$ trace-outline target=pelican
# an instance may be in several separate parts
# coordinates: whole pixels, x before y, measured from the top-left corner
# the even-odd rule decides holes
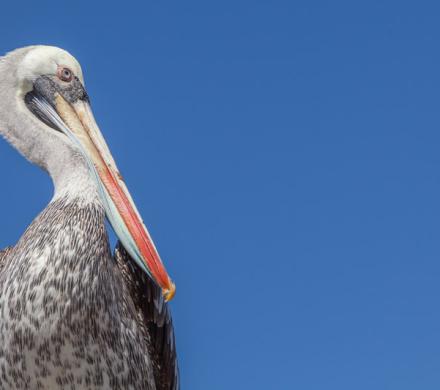
[[[175,289],[125,184],[92,113],[80,65],[74,57],[60,48],[48,46],[31,46],[15,50],[0,58],[0,134],[27,159],[49,173],[54,185],[54,195],[47,207],[33,221],[16,244],[0,251],[0,389],[135,389],[162,390],[180,388],[173,327],[167,302],[174,295]],[[112,255],[105,223],[107,217],[119,240]]]

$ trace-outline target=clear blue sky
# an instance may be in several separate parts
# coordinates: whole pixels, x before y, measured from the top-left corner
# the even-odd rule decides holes
[[[439,2],[373,1],[187,1],[59,2],[40,1],[2,5],[0,53],[33,43],[55,44],[72,52],[82,64],[95,115],[174,280],[178,286],[173,306],[183,389],[200,390],[249,389],[358,389],[440,389],[440,51]],[[51,197],[52,185],[46,174],[31,166],[4,142],[0,142],[0,246],[12,245]]]

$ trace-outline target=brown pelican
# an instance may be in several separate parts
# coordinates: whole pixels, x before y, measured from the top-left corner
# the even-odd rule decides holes
[[[54,195],[49,204],[30,225],[15,246],[0,251],[0,389],[179,389],[179,381],[172,323],[166,301],[172,298],[175,288],[164,267],[151,238],[146,229],[91,112],[80,65],[75,58],[62,49],[46,46],[33,46],[16,50],[0,58],[0,132],[22,155],[48,172],[54,183]],[[111,254],[105,223],[106,216],[119,239],[115,254]]]

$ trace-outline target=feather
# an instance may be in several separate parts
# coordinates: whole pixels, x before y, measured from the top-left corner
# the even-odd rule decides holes
[[[161,289],[143,272],[137,266],[130,258],[131,257],[118,241],[115,251],[114,257],[123,277],[124,281],[135,306],[136,310],[138,324],[142,331],[148,346],[149,354],[153,364],[153,368],[156,385],[157,390],[179,390],[179,373],[176,352],[174,331],[169,307],[162,295]]]

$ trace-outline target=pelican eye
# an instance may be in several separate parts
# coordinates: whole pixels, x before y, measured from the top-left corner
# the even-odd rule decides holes
[[[69,82],[72,81],[73,77],[73,73],[69,68],[65,67],[60,67],[59,69],[58,67],[57,75],[59,79],[65,82]]]

